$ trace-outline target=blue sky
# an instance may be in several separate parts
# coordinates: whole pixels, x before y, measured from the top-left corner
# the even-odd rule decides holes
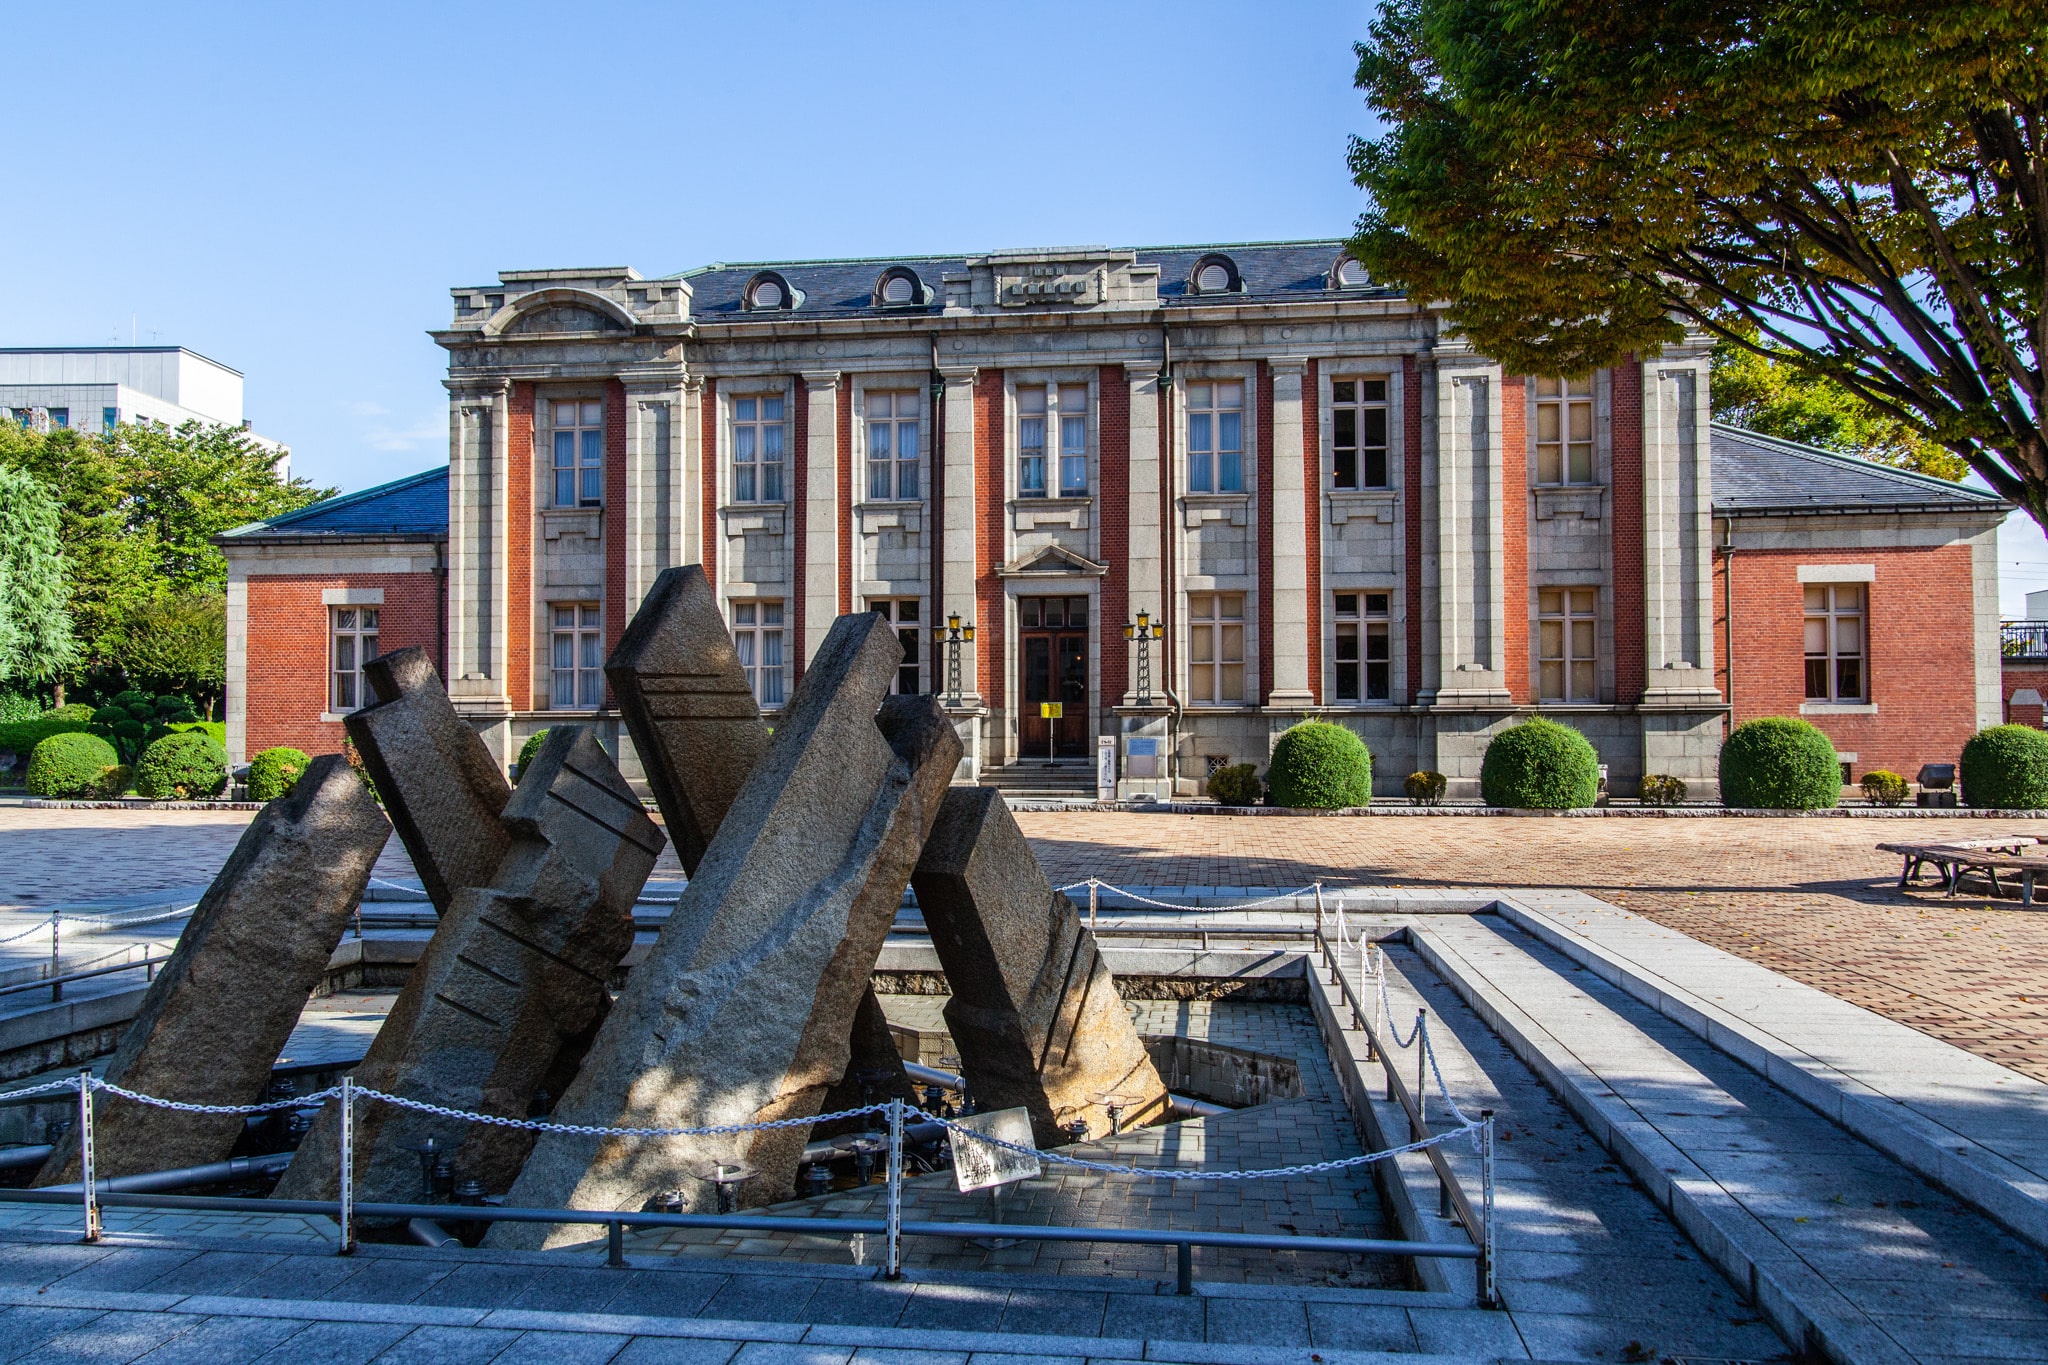
[[[4,6],[10,48],[9,105],[15,114],[13,211],[0,218],[0,345],[182,344],[241,370],[255,428],[293,446],[295,469],[321,483],[355,490],[445,460],[444,355],[424,334],[449,318],[449,287],[487,282],[502,268],[629,264],[649,276],[721,260],[970,251],[1022,245],[1234,241],[1343,234],[1362,205],[1343,164],[1348,135],[1369,125],[1350,76],[1371,5],[1292,0],[1232,5],[1180,0],[1163,4],[424,4]],[[2026,587],[2048,587],[2048,545],[2030,526],[2001,549],[2003,592],[2014,614]]]

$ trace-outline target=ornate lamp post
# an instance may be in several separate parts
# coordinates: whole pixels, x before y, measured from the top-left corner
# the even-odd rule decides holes
[[[961,663],[960,648],[963,642],[972,643],[975,637],[975,627],[971,622],[963,625],[958,613],[951,613],[946,624],[933,627],[933,642],[948,647],[947,676],[947,704],[956,707],[960,704],[961,684]]]
[[[1137,614],[1135,622],[1126,624],[1123,629],[1125,640],[1137,642],[1136,698],[1139,706],[1152,705],[1149,651],[1151,642],[1163,639],[1164,629],[1163,623],[1151,620],[1149,613],[1141,609]]]

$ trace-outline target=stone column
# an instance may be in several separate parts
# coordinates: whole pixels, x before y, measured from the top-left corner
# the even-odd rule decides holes
[[[1306,525],[1308,492],[1303,461],[1303,382],[1307,361],[1301,357],[1271,360],[1273,404],[1271,449],[1259,451],[1259,459],[1270,462],[1272,473],[1269,515],[1273,550],[1273,580],[1268,586],[1269,610],[1273,626],[1273,667],[1268,704],[1275,708],[1303,708],[1315,703],[1309,673]]]
[[[1163,454],[1158,405],[1159,388],[1157,371],[1125,367],[1129,388],[1129,506],[1128,601],[1133,615],[1142,608],[1156,621],[1163,619],[1167,604],[1163,573],[1163,534],[1160,505]],[[1153,648],[1154,700],[1164,694],[1159,686],[1163,650]],[[1121,699],[1122,706],[1136,705],[1134,657],[1128,670],[1133,683]]]
[[[808,661],[822,644],[838,614],[839,526],[841,517],[838,492],[838,388],[842,380],[838,371],[807,371],[803,373],[807,410],[806,485],[795,493],[805,500],[806,518],[803,554],[803,581],[795,586],[804,604],[804,638],[799,642],[800,660]]]
[[[671,515],[677,528],[678,564],[704,564],[707,552],[702,535],[702,489],[703,453],[702,430],[704,383],[701,376],[689,375],[683,381],[679,426],[672,428],[671,441],[680,441],[681,460],[680,475],[671,485]]]
[[[674,456],[677,446],[676,418],[680,395],[673,385],[664,380],[629,378],[623,382],[626,402],[624,594],[628,611],[635,609],[659,571],[676,563],[675,524],[670,514],[677,474]]]
[[[978,372],[974,367],[941,368],[945,383],[944,448],[938,453],[945,465],[944,508],[934,510],[944,521],[942,579],[935,594],[935,621],[942,624],[950,614],[958,614],[963,622],[974,622],[976,609],[977,484],[975,384]],[[981,709],[975,644],[962,645],[962,709]],[[942,648],[933,655],[940,687],[944,685],[945,654]],[[989,496],[1000,496],[1000,489],[987,491]]]
[[[503,382],[481,385],[450,383],[451,409],[449,498],[447,667],[450,693],[468,700],[509,702],[506,679],[508,613],[506,571],[508,479],[509,386]]]
[[[1437,381],[1437,440],[1434,460],[1425,463],[1425,500],[1434,494],[1437,558],[1437,706],[1507,706],[1510,702],[1505,673],[1504,489],[1500,443],[1500,368],[1468,351],[1461,355],[1440,347]]]
[[[1708,387],[1705,355],[1680,349],[1643,366],[1644,589],[1646,686],[1645,705],[1719,705],[1720,697],[1713,677],[1714,653]]]

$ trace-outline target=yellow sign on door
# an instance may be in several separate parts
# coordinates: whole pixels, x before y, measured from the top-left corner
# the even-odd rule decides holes
[[[1040,714],[1042,719],[1061,719],[1063,715],[1063,703],[1055,702],[1043,702],[1040,706]]]

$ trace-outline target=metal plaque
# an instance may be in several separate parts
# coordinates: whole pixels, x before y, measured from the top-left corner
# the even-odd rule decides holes
[[[950,1134],[957,1188],[962,1192],[993,1187],[1039,1176],[1041,1172],[1028,1109],[1022,1106],[958,1118]],[[1028,1154],[980,1141],[975,1134],[1034,1149]]]

